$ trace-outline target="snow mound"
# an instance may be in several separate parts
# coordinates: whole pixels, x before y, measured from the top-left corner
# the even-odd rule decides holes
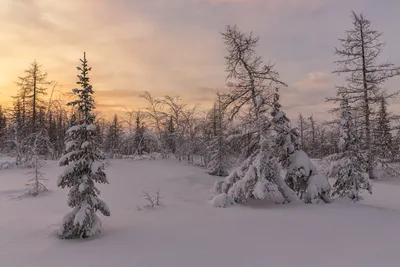
[[[310,203],[316,203],[321,199],[322,195],[329,196],[329,193],[331,189],[331,185],[329,183],[328,179],[325,175],[321,174],[315,174],[310,177],[308,182],[308,186],[306,192],[307,192],[306,201]]]
[[[214,197],[211,202],[212,206],[216,207],[225,208],[232,205],[232,203],[229,199],[228,195],[225,193],[220,194],[215,196]]]

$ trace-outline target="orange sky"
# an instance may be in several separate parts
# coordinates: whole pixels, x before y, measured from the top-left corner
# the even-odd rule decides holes
[[[383,6],[372,1],[356,0],[350,1],[342,0],[175,0],[0,0],[0,104],[10,104],[10,97],[16,92],[13,83],[35,58],[48,73],[49,79],[58,81],[64,91],[73,89],[76,78],[76,67],[84,50],[93,69],[91,76],[99,109],[109,115],[127,108],[136,108],[142,104],[138,96],[146,90],[156,96],[179,95],[190,104],[199,103],[204,109],[211,106],[215,89],[225,87],[224,45],[219,34],[227,24],[237,24],[244,30],[252,30],[261,37],[259,53],[266,59],[274,62],[283,79],[289,84],[289,88],[282,91],[284,105],[293,118],[301,111],[308,116],[314,114],[319,118],[325,118],[328,105],[324,103],[325,97],[334,94],[334,84],[341,80],[330,73],[333,68],[333,51],[345,29],[351,25],[349,14],[351,8],[363,6],[363,10],[377,28],[385,32],[384,38],[388,45],[385,56],[400,66],[400,56],[397,51],[400,43],[397,30],[393,25],[398,25],[400,20],[395,10],[400,10],[400,0],[387,0]],[[391,90],[400,82],[397,78],[388,85]],[[400,107],[395,100],[393,108]]]
[[[213,66],[215,60],[206,60],[216,55],[212,53],[219,39],[212,40],[204,36],[199,36],[203,45],[198,45],[196,40],[180,35],[178,43],[173,32],[168,33],[156,32],[157,26],[144,15],[130,17],[131,13],[116,8],[113,12],[112,1],[90,1],[14,0],[1,0],[0,7],[3,15],[0,19],[2,45],[0,71],[0,104],[9,104],[10,98],[15,92],[14,82],[35,58],[48,73],[49,79],[58,81],[64,91],[73,89],[76,78],[76,67],[83,52],[87,51],[87,57],[93,70],[91,76],[93,85],[96,91],[96,98],[99,108],[108,113],[141,105],[141,100],[137,97],[146,90],[157,96],[169,95],[180,95],[189,103],[199,103],[206,107],[209,106],[214,96],[214,88],[224,85],[223,54],[219,55],[219,66]],[[213,82],[203,78],[218,71],[219,79]],[[196,54],[195,58],[187,57],[185,53]],[[215,35],[219,37],[217,28]],[[88,10],[90,15],[84,15]],[[190,50],[184,48],[190,45]]]

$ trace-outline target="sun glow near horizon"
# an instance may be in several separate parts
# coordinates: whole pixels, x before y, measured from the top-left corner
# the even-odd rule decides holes
[[[120,113],[127,108],[139,108],[144,104],[139,97],[145,90],[158,97],[166,95],[179,96],[188,104],[200,104],[203,108],[212,107],[216,88],[225,88],[225,48],[219,34],[227,24],[238,24],[244,31],[251,30],[260,37],[259,54],[267,61],[275,62],[283,80],[289,84],[289,88],[281,91],[283,104],[294,117],[300,112],[322,118],[327,115],[325,97],[333,93],[332,89],[339,79],[330,73],[334,67],[332,54],[338,39],[349,26],[349,9],[357,9],[361,0],[357,0],[351,4],[344,0],[337,1],[317,0],[263,1],[177,0],[137,1],[77,0],[65,1],[38,0],[5,0],[0,3],[0,25],[2,29],[0,49],[0,104],[9,106],[16,89],[14,82],[35,58],[51,80],[57,81],[62,92],[69,92],[75,85],[77,72],[76,67],[83,52],[87,52],[89,63],[92,67],[91,79],[95,90],[98,109],[107,114]],[[385,40],[389,44],[384,50],[395,64],[400,65],[400,55],[396,53],[399,40],[396,30],[385,25],[395,25],[398,21],[395,10],[400,8],[400,3],[394,2],[384,6],[373,3],[363,4],[364,12],[369,15],[376,28],[385,32]],[[395,88],[397,83],[391,83],[390,88]]]

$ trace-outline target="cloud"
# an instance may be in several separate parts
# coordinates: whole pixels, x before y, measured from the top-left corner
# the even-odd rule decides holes
[[[332,76],[329,72],[321,70],[309,72],[300,80],[292,83],[286,88],[281,90],[282,96],[282,102],[287,112],[295,116],[300,112],[306,116],[310,116],[314,114],[316,118],[321,119],[327,118],[327,110],[332,108],[332,104],[326,102],[326,97],[335,93],[334,88],[334,81]]]
[[[55,25],[52,22],[45,18],[43,11],[35,0],[15,0],[10,2],[9,2],[7,11],[6,16],[7,21],[12,24],[25,28],[39,30],[39,29],[48,30],[52,30],[56,29]]]
[[[130,98],[136,98],[140,96],[143,92],[126,89],[112,89],[110,90],[96,90],[96,97],[99,98],[119,98],[123,99]]]
[[[333,86],[337,81],[331,73],[334,58],[333,53],[337,40],[351,24],[348,10],[361,6],[376,27],[385,30],[384,40],[388,43],[383,59],[389,58],[400,66],[400,56],[396,51],[399,38],[394,25],[398,24],[399,1],[389,0],[382,5],[375,1],[355,0],[350,2],[345,0],[330,1],[326,0],[161,0],[142,1],[76,0],[65,1],[43,0],[2,0],[0,4],[0,26],[2,30],[0,37],[0,102],[8,101],[15,90],[13,82],[35,58],[42,64],[50,79],[59,81],[67,91],[74,87],[77,72],[76,68],[83,51],[87,52],[89,63],[93,68],[91,80],[96,91],[99,108],[103,110],[125,106],[140,106],[139,92],[148,91],[156,96],[179,95],[189,103],[200,103],[205,107],[212,105],[215,96],[214,89],[225,89],[225,49],[219,33],[229,24],[238,24],[243,31],[251,31],[260,36],[259,54],[267,61],[276,62],[276,68],[290,87],[282,90],[282,101],[292,115],[301,112],[324,112],[325,97],[334,93]],[[397,83],[388,83],[388,87],[395,88]]]
[[[195,3],[199,3],[204,2],[214,4],[249,4],[257,2],[257,0],[190,0]]]
[[[101,103],[96,103],[96,107],[99,109],[106,110],[112,110],[121,112],[126,110],[126,107],[124,105],[116,104],[111,104],[103,103],[99,102]]]
[[[318,88],[316,89],[326,88],[330,83],[330,76],[332,75],[325,73],[327,72],[319,71],[314,71],[316,72],[311,72],[307,74],[305,78],[293,84],[296,88],[300,88],[305,89],[310,88],[308,89],[313,89]]]

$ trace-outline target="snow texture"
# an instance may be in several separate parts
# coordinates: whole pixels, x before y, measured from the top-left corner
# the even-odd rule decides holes
[[[66,132],[67,135],[72,134],[70,133],[76,132],[80,130],[81,130],[82,126],[80,125],[73,125],[75,126],[71,126]]]
[[[216,178],[204,173],[204,169],[168,160],[142,161],[112,160],[108,170],[111,185],[98,185],[103,196],[113,210],[113,216],[104,220],[102,229],[99,220],[95,217],[93,231],[102,230],[100,235],[87,241],[68,242],[59,240],[56,236],[60,220],[68,211],[65,201],[65,191],[57,187],[55,181],[59,169],[56,162],[48,162],[42,169],[49,181],[48,186],[53,193],[34,199],[28,198],[17,201],[10,198],[23,192],[26,179],[26,170],[16,169],[0,170],[0,223],[1,227],[0,250],[1,266],[10,267],[69,267],[73,266],[120,267],[160,266],[165,267],[202,267],[206,266],[235,267],[249,266],[254,267],[276,266],[281,267],[336,267],[340,266],[385,267],[398,267],[400,259],[398,251],[400,211],[400,180],[374,182],[374,194],[363,193],[364,199],[358,204],[340,201],[327,205],[276,205],[267,200],[250,201],[245,205],[238,205],[221,210],[211,207],[206,198]],[[158,188],[163,192],[165,206],[159,209],[136,211],[136,204],[143,203],[142,190],[154,190]]]
[[[86,126],[86,130],[89,131],[95,131],[96,130],[96,126],[94,124],[90,124]]]
[[[212,205],[215,207],[219,207],[224,208],[228,206],[234,204],[228,199],[230,199],[226,193],[221,193],[223,194],[216,195],[212,200]]]

